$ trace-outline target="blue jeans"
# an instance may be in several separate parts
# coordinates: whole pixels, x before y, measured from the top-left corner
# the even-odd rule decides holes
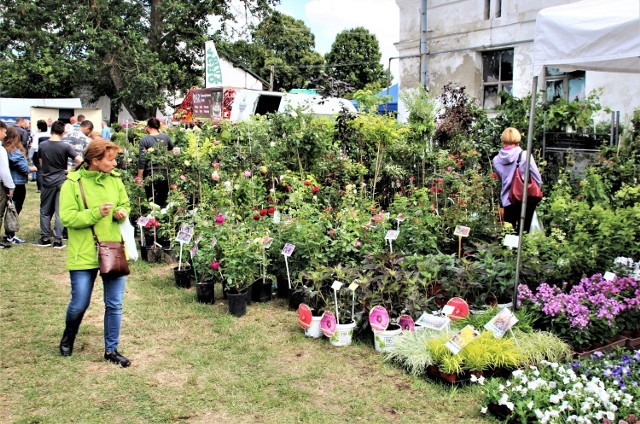
[[[125,284],[125,276],[114,277],[106,276],[102,276],[104,291],[104,302],[105,306],[104,323],[105,352],[112,352],[117,350],[121,324],[122,306]],[[68,306],[66,316],[66,328],[73,335],[77,334],[79,326],[86,311],[90,303],[94,283],[98,273],[98,269],[92,269],[88,270],[80,270],[70,271],[71,289],[71,299]]]

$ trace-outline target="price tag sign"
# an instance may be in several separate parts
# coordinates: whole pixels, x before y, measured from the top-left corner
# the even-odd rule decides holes
[[[262,243],[264,248],[267,249],[272,245],[273,240],[274,239],[268,236],[266,236],[262,238]]]
[[[513,234],[506,234],[505,237],[503,241],[503,245],[510,248],[517,248],[518,246],[519,237],[517,235]]]
[[[202,236],[201,234],[196,238],[195,243],[196,244],[197,244],[202,240]]]
[[[348,287],[353,293],[359,286],[356,282],[352,282]]]
[[[295,245],[294,245],[290,243],[286,243],[281,253],[286,256],[289,258],[295,249]]]
[[[280,212],[276,210],[273,215],[273,220],[274,224],[278,224],[282,221],[281,220]]]
[[[397,230],[388,230],[385,236],[385,240],[390,240],[392,241],[397,239],[399,235],[399,231]]]
[[[176,237],[176,241],[180,243],[185,243],[185,244],[190,242],[193,236],[194,227],[190,226],[183,226]]]
[[[335,279],[331,287],[332,289],[337,291],[338,289],[339,291],[343,284],[343,283]]]
[[[612,281],[615,279],[616,275],[615,273],[608,271],[609,272],[605,272],[604,276],[603,274],[603,279],[607,281]]]
[[[211,243],[211,248],[214,248],[216,246],[217,242],[217,238],[215,237],[213,237]]]
[[[145,226],[149,221],[149,217],[140,216],[136,221],[136,224],[140,226]]]
[[[401,213],[396,217],[396,221],[401,222],[405,221],[405,218],[403,214]]]
[[[470,232],[470,227],[458,225],[455,229],[454,231],[454,235],[462,237],[468,237]]]
[[[198,251],[198,246],[196,243],[190,250],[190,256],[192,260]]]

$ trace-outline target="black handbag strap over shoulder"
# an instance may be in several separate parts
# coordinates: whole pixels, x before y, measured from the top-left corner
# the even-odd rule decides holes
[[[78,183],[81,195],[84,205],[85,209],[89,209],[87,203],[85,194],[82,182],[80,177],[80,179],[78,179]],[[99,241],[95,232],[94,227],[93,225],[90,227],[93,235],[94,241],[99,244]]]

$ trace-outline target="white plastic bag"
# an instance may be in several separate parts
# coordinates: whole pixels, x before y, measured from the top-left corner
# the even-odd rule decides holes
[[[123,240],[125,243],[125,247],[128,258],[128,260],[133,261],[137,261],[139,257],[135,240],[135,230],[128,218],[123,221],[120,225],[120,229]]]
[[[543,231],[543,227],[537,215],[537,211],[534,211],[534,212],[532,217],[529,234],[536,232]]]

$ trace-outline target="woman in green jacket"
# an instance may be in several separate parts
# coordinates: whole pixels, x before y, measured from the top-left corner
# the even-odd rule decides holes
[[[93,288],[99,269],[96,247],[91,229],[93,227],[98,239],[102,241],[122,241],[119,224],[126,219],[130,211],[130,204],[124,185],[115,169],[118,146],[112,142],[97,137],[88,145],[84,153],[84,159],[74,172],[69,173],[60,193],[60,217],[64,226],[68,228],[67,267],[70,272],[71,290],[71,299],[67,308],[65,329],[59,346],[61,355],[69,357],[72,353],[74,341],[84,314],[89,305]],[[131,362],[117,351],[121,324],[122,305],[126,276],[101,275],[103,281],[105,310],[104,319],[105,359],[126,368]],[[84,190],[87,204],[85,208],[79,185],[81,179]]]

